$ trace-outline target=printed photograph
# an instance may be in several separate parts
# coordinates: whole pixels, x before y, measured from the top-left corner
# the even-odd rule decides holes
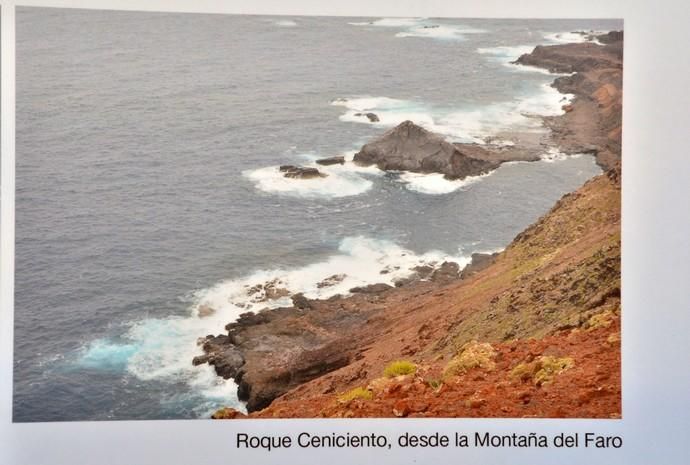
[[[13,422],[182,419],[322,418],[621,418],[621,214],[623,21],[619,19],[493,19],[370,17],[267,16],[138,12],[22,7],[16,9],[16,209]]]

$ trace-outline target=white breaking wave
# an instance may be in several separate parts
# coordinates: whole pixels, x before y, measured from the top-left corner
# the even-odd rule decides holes
[[[290,270],[278,270],[258,271],[244,278],[222,282],[210,288],[198,292],[195,297],[199,305],[207,305],[223,315],[226,323],[230,317],[236,318],[241,312],[292,305],[289,297],[285,297],[264,301],[261,292],[254,299],[247,295],[247,290],[258,284],[273,283],[276,288],[286,289],[291,293],[303,292],[306,297],[316,299],[326,299],[337,294],[348,295],[351,288],[376,283],[384,283],[393,285],[396,280],[409,276],[412,272],[411,268],[422,265],[439,265],[444,261],[455,261],[462,267],[470,261],[464,256],[453,256],[437,251],[432,251],[419,255],[390,241],[357,236],[345,238],[339,245],[338,253],[321,262]],[[343,279],[328,286],[323,286],[323,280],[333,276],[339,276]]]
[[[227,321],[222,321],[219,316],[202,320],[196,317],[179,317],[144,319],[132,323],[128,331],[121,337],[122,341],[114,342],[103,339],[94,341],[82,349],[79,364],[94,369],[115,369],[124,370],[138,379],[146,381],[155,380],[160,382],[173,384],[184,382],[189,386],[189,394],[181,396],[192,398],[201,395],[204,401],[194,400],[194,410],[198,415],[207,417],[215,410],[223,405],[231,405],[241,409],[242,405],[237,398],[236,384],[231,380],[225,380],[217,375],[212,367],[208,365],[194,367],[191,362],[194,357],[203,353],[196,343],[199,337],[210,333],[217,334],[222,332]],[[160,399],[162,404],[167,399]]]
[[[548,151],[540,156],[541,161],[549,163],[566,160],[570,158],[579,158],[584,154],[572,154],[570,155],[562,152],[557,148],[549,148]]]
[[[351,22],[347,24],[358,26],[367,26],[390,27],[406,27],[415,26],[424,21],[425,21],[425,18],[382,18],[377,20],[365,22]]]
[[[514,71],[533,72],[549,75],[556,74],[542,68],[514,63],[521,55],[532,52],[535,46],[525,45],[521,45],[519,46],[501,46],[482,48],[478,48],[477,53],[488,56],[490,60],[500,63]]]
[[[227,280],[194,293],[188,316],[144,319],[133,323],[118,343],[101,340],[94,341],[83,349],[80,361],[82,365],[101,369],[115,367],[124,369],[136,378],[174,384],[185,382],[193,395],[201,394],[205,400],[196,411],[202,417],[224,405],[243,408],[237,397],[235,382],[217,376],[213,368],[208,365],[192,366],[193,357],[203,354],[197,343],[199,337],[208,334],[223,334],[225,325],[237,319],[241,313],[291,305],[291,299],[286,295],[266,299],[266,294],[256,286],[268,283],[291,294],[302,292],[309,298],[325,299],[337,294],[347,295],[350,288],[381,282],[393,285],[396,280],[411,275],[413,266],[439,265],[444,261],[455,261],[463,268],[471,259],[460,255],[454,256],[438,251],[417,254],[391,242],[358,236],[345,238],[340,244],[338,252],[323,261],[297,268],[257,271],[241,278]],[[200,317],[199,310],[203,305],[214,310],[210,315]],[[162,399],[162,403],[175,401],[170,399]],[[329,277],[331,285],[323,285]]]
[[[575,96],[571,94],[562,94],[548,84],[543,84],[539,93],[512,101],[493,104],[482,107],[460,111],[456,111],[441,117],[435,127],[436,131],[463,142],[471,142],[483,144],[486,138],[504,132],[540,132],[545,130],[542,123],[541,116],[554,116],[563,114],[562,106],[570,103]]]
[[[548,33],[543,36],[548,40],[558,43],[579,43],[590,42],[600,45],[604,45],[595,38],[596,35],[600,35],[605,33],[605,31],[576,31],[572,32],[568,32]]]
[[[436,23],[426,18],[381,18],[383,19],[365,22],[351,22],[347,24],[355,26],[372,26],[405,29],[395,34],[396,37],[403,38],[411,37],[437,39],[442,40],[463,40],[467,34],[476,34],[489,32],[483,29],[457,25]]]
[[[406,183],[406,188],[423,194],[438,195],[447,194],[468,186],[494,173],[491,171],[483,175],[467,177],[461,180],[450,180],[445,178],[443,174],[433,173],[426,174],[422,173],[405,172],[400,174],[400,181]]]
[[[547,75],[560,76],[568,75],[570,73],[556,73],[552,72],[547,69],[539,67],[514,63],[518,58],[524,54],[531,53],[536,46],[524,45],[519,46],[500,46],[484,48],[478,48],[477,52],[483,55],[487,55],[490,60],[498,62],[509,68],[513,71],[538,73]]]
[[[371,188],[372,182],[352,173],[344,173],[334,174],[333,170],[318,169],[329,175],[323,178],[307,179],[286,178],[283,173],[279,171],[279,166],[272,166],[243,172],[243,175],[254,182],[257,189],[269,193],[274,193],[306,198],[325,197],[335,198],[359,195],[365,192]]]
[[[291,20],[279,20],[274,22],[275,25],[283,27],[295,27],[298,25],[295,21]]]
[[[574,96],[570,94],[562,94],[548,84],[542,84],[539,93],[520,98],[513,101],[460,110],[437,109],[417,102],[381,97],[363,97],[348,99],[336,99],[332,104],[346,107],[347,111],[339,117],[341,121],[369,124],[384,127],[393,127],[408,119],[429,130],[443,135],[454,141],[484,144],[487,138],[502,132],[521,131],[533,132],[544,130],[540,116],[553,116],[563,114],[562,106],[570,103]],[[371,122],[365,115],[369,112],[374,113],[379,118],[379,122]]]
[[[398,32],[395,37],[409,37],[426,38],[452,40],[463,40],[466,34],[471,34],[486,33],[486,30],[458,26],[444,25],[425,25],[413,27],[404,32]]]
[[[393,127],[407,120],[410,120],[424,127],[429,128],[434,127],[434,121],[429,109],[423,104],[407,100],[403,100],[384,97],[359,97],[361,98],[344,99],[340,98],[331,102],[332,105],[346,107],[347,111],[338,118],[342,121],[369,124],[376,126],[387,127]],[[371,112],[375,114],[379,120],[374,122],[370,121],[366,114]]]
[[[286,178],[277,165],[251,170],[244,171],[243,175],[254,183],[255,187],[264,192],[306,198],[336,198],[359,195],[369,190],[373,185],[372,181],[361,175],[383,175],[382,171],[375,167],[361,167],[352,162],[355,150],[341,154],[345,157],[346,163],[342,165],[338,164],[325,166],[316,164],[315,160],[323,157],[310,154],[301,155],[310,162],[299,166],[316,168],[327,176],[322,178],[304,179]]]
[[[379,169],[376,165],[360,166],[353,162],[355,151],[350,151],[343,154],[346,161],[344,165],[321,166],[314,162],[321,157],[311,154],[305,154],[301,156],[310,162],[301,166],[314,167],[330,176],[324,178],[304,180],[284,178],[278,166],[249,170],[243,173],[248,178],[254,180],[257,188],[265,192],[284,194],[308,198],[313,197],[330,197],[334,198],[361,194],[373,186],[371,181],[360,176],[383,176],[386,172]],[[437,195],[450,193],[479,181],[493,172],[477,176],[468,177],[461,180],[451,180],[445,179],[443,174],[429,173],[399,172],[396,181],[403,183],[407,189],[424,194]]]
[[[517,60],[521,55],[532,52],[535,46],[525,45],[519,45],[517,46],[501,46],[478,48],[477,52],[481,54],[493,56],[498,60],[507,62]]]

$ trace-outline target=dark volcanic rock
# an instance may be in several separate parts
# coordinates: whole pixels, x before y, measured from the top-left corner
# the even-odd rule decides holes
[[[532,52],[519,57],[514,63],[545,68],[552,72],[559,73],[585,72],[598,68],[612,68],[621,66],[620,59],[617,55],[617,48],[610,46],[602,46],[592,43],[570,43],[548,46],[536,46]]]
[[[334,156],[336,157],[332,157],[316,160],[317,165],[318,164],[328,166],[326,165],[344,164],[345,160],[344,156]]]
[[[364,145],[354,157],[356,163],[363,166],[377,165],[381,170],[397,170],[428,173],[441,173],[451,179],[460,179],[489,172],[497,167],[499,163],[466,155],[459,148],[448,142],[441,136],[416,125],[410,121],[406,121],[388,131],[378,138]]]
[[[622,110],[623,36],[622,31],[614,31],[596,37],[603,45],[592,43],[576,43],[536,47],[533,52],[521,56],[516,63],[545,68],[557,72],[576,73],[571,75],[558,77],[552,85],[560,92],[574,94],[575,97],[563,115],[544,117],[544,125],[550,129],[550,145],[557,145],[564,153],[590,153],[595,155],[598,164],[605,170],[618,166],[621,160]]]
[[[227,324],[225,327],[226,330],[231,331],[237,327],[243,327],[263,324],[269,321],[267,312],[261,312],[257,313],[251,312],[247,312],[240,314],[235,322]]]
[[[299,309],[307,309],[311,308],[310,300],[306,298],[303,293],[297,293],[299,294],[294,294],[292,297],[293,306]]]
[[[286,364],[271,362],[263,369],[241,372],[238,380],[238,398],[247,402],[246,406],[248,412],[260,410],[270,405],[272,401],[292,388],[324,374],[342,367],[348,364],[350,360],[349,354],[342,350],[342,343],[332,342],[310,350],[304,350]],[[278,360],[285,358],[276,354],[276,355]]]
[[[414,272],[408,276],[394,280],[394,284],[396,288],[410,285],[426,279],[433,273],[434,269],[432,266],[426,265],[420,265],[409,269]]]
[[[435,269],[431,266],[427,265],[422,265],[412,268],[412,270],[421,278],[427,278],[434,270]]]
[[[611,44],[617,42],[622,42],[624,39],[624,31],[610,31],[608,33],[596,36],[598,41],[604,44]]]
[[[358,342],[347,336],[355,329],[360,328],[370,317],[373,310],[361,311],[359,305],[343,310],[338,302],[320,301],[310,301],[299,294],[292,297],[299,303],[307,302],[308,308],[293,307],[262,311],[256,314],[249,312],[240,315],[237,321],[227,325],[228,335],[208,336],[200,341],[205,355],[194,358],[193,365],[208,363],[214,366],[217,373],[224,378],[233,378],[238,384],[238,397],[247,402],[247,410],[253,411],[266,407],[272,400],[298,385],[348,364],[352,357],[351,348]]]
[[[471,262],[461,271],[460,276],[461,279],[465,279],[470,277],[486,268],[495,262],[498,253],[489,254],[483,253],[473,253],[471,257]]]
[[[281,165],[279,171],[284,173],[284,177],[289,178],[303,179],[307,179],[322,178],[328,176],[325,174],[320,172],[318,169],[309,167],[302,167],[291,165]]]
[[[383,283],[376,283],[378,284],[373,284],[365,286],[355,287],[349,290],[351,293],[355,293],[374,294],[380,293],[393,288],[393,287],[387,284]]]
[[[317,288],[324,288],[333,286],[341,282],[346,278],[346,274],[335,274],[324,279],[318,283],[317,284]]]
[[[394,282],[395,287],[398,288],[405,286],[407,286],[416,282],[421,278],[415,274],[412,275],[407,277],[396,279]]]
[[[444,283],[451,282],[459,278],[459,274],[460,270],[458,264],[454,262],[443,262],[440,267],[433,271],[429,279],[433,282],[438,283]]]
[[[264,283],[255,285],[249,288],[246,295],[253,297],[253,301],[260,302],[281,298],[290,294],[290,291],[280,286],[281,283],[276,279]]]
[[[439,267],[435,268],[429,265],[417,266],[411,269],[413,272],[411,275],[395,280],[394,284],[396,288],[406,286],[424,281],[428,281],[433,283],[442,285],[457,280],[460,275],[459,265],[454,262],[443,262]],[[358,288],[353,288],[350,292],[366,292]],[[391,287],[384,284],[377,284],[376,286],[384,286]],[[387,290],[382,287],[381,290]]]
[[[201,341],[201,344],[205,354],[194,358],[192,362],[194,366],[207,363],[215,367],[217,373],[225,379],[234,378],[240,368],[244,363],[244,359],[240,351],[232,344],[229,336],[221,335],[219,336],[209,336]]]
[[[369,120],[371,122],[379,122],[380,120],[378,116],[374,113],[369,112],[367,113],[356,113],[355,116],[366,116]]]

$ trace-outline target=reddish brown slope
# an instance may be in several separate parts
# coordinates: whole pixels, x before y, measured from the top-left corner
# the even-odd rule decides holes
[[[396,415],[393,409],[398,401],[417,403],[415,407],[398,405],[398,413],[436,416],[545,416],[608,417],[620,415],[620,358],[619,335],[620,293],[620,187],[616,171],[597,177],[559,201],[550,212],[518,236],[491,266],[469,279],[433,288],[391,290],[379,297],[375,304],[386,309],[377,313],[369,324],[359,325],[341,336],[343,352],[353,351],[351,361],[345,366],[292,389],[252,416],[363,416]],[[458,377],[442,378],[441,372],[471,340],[491,343],[496,351],[495,369],[474,368]],[[406,359],[418,365],[418,375],[394,382],[400,388],[372,387],[370,400],[337,401],[339,396],[354,388],[375,386],[386,365],[396,359]],[[543,356],[572,359],[574,365],[543,386],[510,375],[519,364],[537,361]],[[443,387],[435,389],[440,380]]]

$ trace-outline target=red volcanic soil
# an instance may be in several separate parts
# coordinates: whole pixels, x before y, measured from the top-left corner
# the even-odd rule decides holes
[[[251,418],[328,417],[533,417],[558,418],[620,418],[621,412],[620,345],[620,324],[618,318],[612,318],[606,327],[567,331],[539,340],[522,340],[494,345],[497,353],[495,368],[488,370],[478,367],[458,376],[452,376],[442,381],[442,364],[420,365],[416,374],[389,379],[383,378],[369,383],[372,399],[339,400],[340,394],[296,396],[292,399],[279,399],[266,409],[250,414]],[[512,373],[519,364],[528,364],[544,356],[571,357],[575,365],[554,376],[551,382],[539,385],[531,379]]]

